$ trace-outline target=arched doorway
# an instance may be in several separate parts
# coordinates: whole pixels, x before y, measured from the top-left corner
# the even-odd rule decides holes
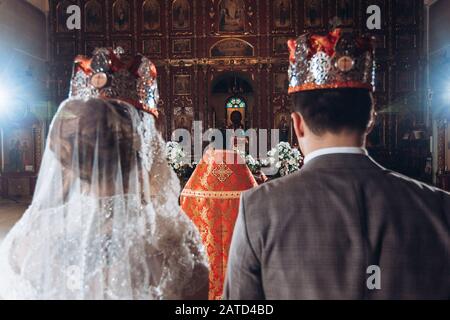
[[[251,117],[254,105],[254,91],[251,78],[246,74],[238,72],[228,72],[218,76],[214,79],[211,87],[210,102],[210,107],[212,108],[214,128],[223,129],[230,128],[237,129],[246,129],[252,126],[252,119]]]

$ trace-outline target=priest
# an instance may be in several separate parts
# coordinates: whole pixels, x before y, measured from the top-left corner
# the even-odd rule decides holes
[[[228,258],[228,253],[239,208],[240,197],[242,192],[258,185],[244,161],[237,152],[229,150],[208,150],[191,177],[181,195],[181,204],[183,209],[196,225],[200,232],[208,255],[210,266],[210,277],[209,300],[221,300]]]

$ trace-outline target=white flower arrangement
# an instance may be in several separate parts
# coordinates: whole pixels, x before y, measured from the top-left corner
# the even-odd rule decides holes
[[[253,174],[257,174],[259,173],[261,169],[261,165],[260,161],[256,159],[252,156],[250,155],[246,155],[245,158],[246,163],[250,170]]]
[[[186,157],[186,153],[184,151],[182,147],[179,143],[169,141],[171,142],[167,142],[166,147],[166,157],[169,164],[177,173],[184,167],[187,163],[184,162]]]
[[[239,150],[235,149],[245,160],[247,165],[252,173],[255,175],[261,174],[261,169],[265,167],[274,166],[279,171],[273,178],[286,176],[299,170],[303,159],[299,150],[291,147],[289,143],[281,142],[274,148],[267,153],[267,159],[256,159],[251,155]],[[186,159],[186,154],[180,144],[176,142],[167,142],[166,147],[166,155],[168,163],[174,170],[180,178],[188,179],[197,165],[196,163],[189,163]]]
[[[169,164],[173,169],[177,175],[180,180],[182,187],[186,184],[198,164],[196,161],[191,163],[189,157],[187,157],[182,147],[179,143],[175,142],[166,142],[166,158]]]
[[[238,152],[241,157],[245,160],[246,164],[251,172],[253,173],[251,174],[256,174],[260,173],[261,168],[261,164],[259,160],[255,159],[252,155],[248,154],[247,155],[245,151],[242,151],[236,148],[233,149],[237,152]]]
[[[275,165],[275,167],[280,170],[278,171],[279,175],[283,177],[300,170],[301,164],[303,159],[298,149],[292,148],[290,144],[286,142],[280,142],[276,147],[269,151],[267,155],[269,159],[265,159],[262,163],[263,166]]]

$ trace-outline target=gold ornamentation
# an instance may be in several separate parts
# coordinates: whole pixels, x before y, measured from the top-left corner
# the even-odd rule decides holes
[[[293,87],[290,87],[288,91],[290,94],[302,91],[318,90],[323,89],[334,89],[347,88],[366,89],[370,90],[372,89],[372,85],[370,84],[366,84],[354,81],[350,81],[346,82],[339,82],[327,84],[320,84],[308,83],[301,85]]]
[[[353,59],[351,57],[347,56],[342,56],[337,62],[337,67],[340,71],[344,72],[348,72],[353,69],[355,63]]]
[[[215,58],[227,57],[238,58],[247,57],[251,57],[255,55],[255,50],[254,46],[250,43],[242,39],[238,38],[227,38],[218,41],[210,47],[210,57]]]
[[[233,173],[233,171],[225,164],[220,164],[212,171],[212,175],[214,175],[220,182],[224,183]]]
[[[94,74],[91,78],[91,83],[95,88],[100,89],[106,86],[107,82],[108,82],[108,78],[106,74],[107,73],[102,72]]]
[[[297,39],[288,41],[288,45],[290,53],[290,64],[288,72],[289,76],[289,93],[293,93],[308,90],[312,90],[336,88],[366,88],[372,91],[375,78],[375,74],[374,51],[371,38],[365,36],[361,37],[355,33],[346,31],[340,29],[336,29],[327,35],[312,35],[308,33],[304,34]]]
[[[199,191],[188,189],[184,189],[181,195],[185,197],[203,198],[212,199],[240,199],[240,198],[242,191]]]
[[[114,51],[107,48],[100,48],[95,50],[92,58],[81,56],[76,57],[74,65],[69,98],[74,99],[104,98],[121,100],[130,103],[138,109],[157,116],[157,111],[159,96],[157,82],[157,71],[155,65],[147,58],[140,55],[136,56],[131,64],[127,64],[120,60],[119,55],[123,53],[123,49],[118,48]],[[133,69],[138,65],[138,70]]]

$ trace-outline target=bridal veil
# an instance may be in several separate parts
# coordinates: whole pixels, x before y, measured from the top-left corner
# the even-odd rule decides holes
[[[166,163],[164,143],[155,126],[155,120],[153,116],[120,99],[83,98],[73,95],[61,105],[51,125],[34,197],[31,205],[22,218],[6,237],[0,248],[0,297],[7,299],[181,299],[198,298],[203,290],[207,294],[208,278],[208,268],[200,237],[195,227],[180,209],[178,202],[180,191],[179,180]]]

